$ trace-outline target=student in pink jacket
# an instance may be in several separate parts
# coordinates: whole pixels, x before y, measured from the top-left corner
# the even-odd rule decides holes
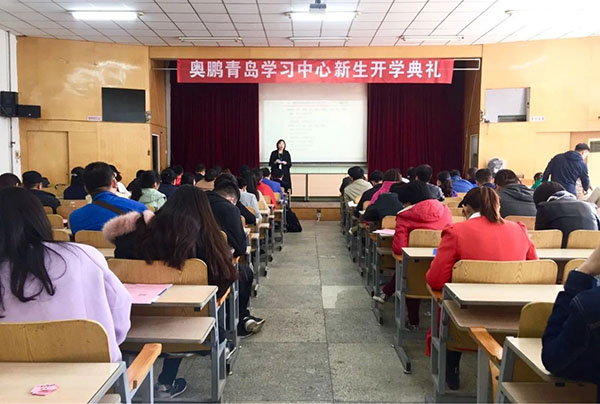
[[[79,244],[53,241],[51,227],[40,201],[28,191],[21,188],[7,188],[0,191],[0,322],[29,322],[78,319],[94,320],[101,324],[107,332],[112,362],[121,360],[119,344],[123,342],[130,327],[131,297],[123,285],[110,270],[103,255],[93,247]]]

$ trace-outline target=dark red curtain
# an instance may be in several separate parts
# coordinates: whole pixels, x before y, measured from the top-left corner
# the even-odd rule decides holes
[[[400,168],[404,174],[408,167],[424,164],[432,165],[435,175],[442,170],[450,170],[456,168],[462,171],[463,163],[463,140],[464,126],[463,122],[464,88],[463,76],[455,73],[452,85],[436,84],[368,84],[368,170],[385,170],[391,168]]]
[[[181,164],[188,171],[193,171],[196,164],[203,163],[210,167],[217,165],[230,169],[235,173],[239,173],[240,166],[245,164],[251,167],[259,167],[259,123],[258,84],[178,84],[172,74],[171,87],[171,164]]]

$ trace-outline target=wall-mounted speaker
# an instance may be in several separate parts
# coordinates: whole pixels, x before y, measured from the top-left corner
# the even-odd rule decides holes
[[[17,115],[18,117],[29,118],[40,118],[41,116],[41,108],[40,106],[32,105],[18,105],[17,110]]]
[[[2,91],[0,94],[0,116],[13,117],[17,116],[18,92],[12,92]]]

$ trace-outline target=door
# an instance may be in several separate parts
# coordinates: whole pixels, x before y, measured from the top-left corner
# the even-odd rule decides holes
[[[159,146],[160,142],[159,135],[155,134],[152,134],[152,166],[154,171],[159,172],[160,172],[160,165],[159,150]]]
[[[39,172],[43,176],[49,179],[50,184],[69,184],[70,173],[69,168],[68,136],[67,132],[43,131],[28,131],[26,135],[27,137],[27,170],[34,170]]]

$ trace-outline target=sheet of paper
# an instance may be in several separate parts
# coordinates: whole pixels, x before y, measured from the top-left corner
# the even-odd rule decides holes
[[[352,208],[356,207],[358,205],[355,202],[351,201],[349,203],[348,201],[348,206]]]
[[[395,229],[378,229],[380,230],[376,230],[372,233],[383,234],[390,235],[394,235],[395,233]]]
[[[132,297],[132,304],[150,304],[156,301],[162,293],[163,293],[173,285],[171,284],[130,284],[126,283],[124,285]]]
[[[42,385],[38,385],[34,386],[31,392],[32,395],[41,396],[45,396],[57,390],[58,389],[58,385],[54,384],[40,384]]]

